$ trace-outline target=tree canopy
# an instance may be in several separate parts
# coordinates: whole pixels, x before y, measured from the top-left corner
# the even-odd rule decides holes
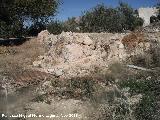
[[[23,33],[22,30],[24,27],[24,21],[28,21],[35,25],[35,24],[38,25],[41,23],[41,24],[45,24],[49,19],[52,15],[52,17],[56,14],[58,6],[59,6],[60,2],[59,0],[0,0],[1,4],[0,5],[0,36],[8,35],[17,35],[17,33]],[[5,33],[7,34],[4,34]]]
[[[31,35],[35,35],[42,30],[48,28],[49,31],[53,31],[51,32],[57,34],[62,31],[83,32],[122,32],[126,30],[133,30],[139,26],[143,26],[143,21],[142,19],[138,17],[138,15],[133,8],[128,5],[128,4],[121,2],[119,4],[116,8],[105,6],[104,4],[100,4],[89,10],[83,13],[82,16],[78,17],[68,18],[68,20],[64,22],[50,20],[53,21],[49,23],[50,18],[52,18],[56,15],[58,8],[60,4],[60,0],[0,0],[1,4],[0,5],[0,37],[5,37],[20,36],[25,35],[27,30],[27,34]],[[24,27],[26,22],[28,22],[32,25],[28,28]]]
[[[87,32],[121,32],[125,30],[134,30],[136,27],[144,25],[143,24],[143,20],[137,16],[139,15],[137,14],[136,14],[135,10],[128,5],[128,4],[120,2],[118,7],[114,8],[110,7],[108,7],[102,4],[98,5],[90,10],[85,12],[83,16],[82,17],[80,24],[81,28],[82,31]]]

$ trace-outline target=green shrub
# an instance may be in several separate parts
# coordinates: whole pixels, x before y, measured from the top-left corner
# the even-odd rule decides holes
[[[80,27],[82,32],[122,32],[126,30],[133,30],[137,28],[138,26],[142,26],[143,25],[143,21],[142,19],[138,17],[138,15],[128,4],[124,3],[121,2],[117,8],[106,7],[106,6],[102,4],[98,5],[90,10],[90,11],[85,12],[81,19],[80,23]]]
[[[68,80],[62,81],[61,81],[57,79],[53,79],[52,82],[53,87],[58,88],[58,92],[57,90],[54,94],[56,94],[58,96],[64,98],[62,97],[69,98],[79,98],[77,99],[91,98],[93,94],[94,91],[95,81],[93,81],[91,77],[81,77],[83,78],[76,77],[78,78],[73,78]]]
[[[81,31],[86,32],[117,32],[122,31],[121,20],[121,19],[120,15],[119,15],[117,10],[113,8],[107,8],[106,6],[102,5],[98,5],[95,7],[90,11],[85,12],[85,13],[82,17],[80,22],[81,30]]]
[[[76,17],[71,17],[73,18],[68,18],[68,20],[63,23],[64,27],[63,29],[64,31],[68,31],[71,32],[69,31],[74,32],[80,32],[80,30],[79,26],[80,28],[78,19],[78,17],[76,21]],[[79,19],[80,21],[80,18]]]
[[[46,29],[46,25],[41,23],[37,23],[32,25],[27,29],[27,35],[30,36],[37,36],[39,32],[40,33],[43,29],[44,31]]]
[[[131,95],[141,94],[143,95],[142,99],[134,111],[134,112],[136,119],[137,120],[157,120],[156,115],[158,114],[157,111],[157,101],[158,103],[157,95],[159,95],[160,89],[159,87],[160,83],[158,80],[158,74],[154,73],[150,73],[142,72],[144,73],[140,73],[137,75],[129,76],[127,80],[124,80],[119,83],[120,87],[123,88],[130,88],[129,91]]]
[[[35,34],[36,30],[37,29],[32,27],[35,26],[36,28],[38,23],[45,25],[49,20],[51,16],[53,17],[57,11],[58,7],[60,3],[59,0],[20,0],[1,0],[0,9],[1,7],[0,14],[0,37],[20,37],[23,35],[25,35],[24,31],[25,27],[24,22],[29,21],[32,25],[30,29],[28,30],[31,32],[33,31],[33,33],[29,33],[30,34]]]
[[[63,31],[65,30],[65,29],[62,22],[58,21],[53,21],[47,25],[47,29],[50,33],[55,34],[59,34]]]

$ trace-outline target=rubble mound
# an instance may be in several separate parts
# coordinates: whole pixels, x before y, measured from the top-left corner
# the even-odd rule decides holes
[[[40,68],[44,71],[54,75],[57,77],[61,77],[68,78],[78,76],[83,77],[81,76],[87,75],[93,72],[94,72],[100,68],[102,70],[106,70],[108,66],[114,62],[121,62],[125,60],[131,55],[126,52],[125,45],[122,40],[126,34],[121,34],[115,33],[117,34],[105,33],[77,33],[67,32],[63,32],[59,35],[56,35],[50,34],[42,40],[46,47],[46,52],[44,56],[39,56],[38,60],[33,63],[34,66]],[[134,54],[133,52],[132,55]]]
[[[153,23],[147,26],[142,28],[142,31],[145,32],[151,33],[160,32],[160,22],[156,22],[154,23]]]
[[[39,41],[43,43],[45,41],[43,41],[50,33],[46,30],[41,31],[38,35],[38,37]]]

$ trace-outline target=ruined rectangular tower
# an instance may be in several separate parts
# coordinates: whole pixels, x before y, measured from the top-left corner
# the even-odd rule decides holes
[[[153,7],[155,8],[151,8],[147,7],[149,8],[140,8],[138,9],[139,17],[143,19],[144,21],[143,27],[144,26],[148,26],[150,23],[150,17],[153,16],[157,16],[157,12],[158,12],[157,8]]]

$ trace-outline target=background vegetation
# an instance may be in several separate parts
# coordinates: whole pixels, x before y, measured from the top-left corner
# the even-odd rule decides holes
[[[9,37],[22,36],[28,33],[25,32],[29,32],[32,36],[32,33],[35,34],[35,32],[39,32],[40,30],[38,29],[44,29],[50,18],[51,17],[55,16],[58,7],[60,3],[59,0],[0,0],[0,37]],[[28,22],[31,24],[30,28],[28,28],[26,27],[24,22]]]
[[[138,13],[131,7],[128,4],[120,2],[118,7],[114,8],[105,6],[104,4],[100,4],[96,6],[90,10],[84,12],[82,16],[75,18],[76,17],[70,18],[68,18],[68,20],[62,23],[60,27],[61,31],[65,31],[80,32],[123,32],[127,30],[131,30],[131,31],[137,28],[138,27],[143,25],[143,21],[142,19],[138,17]],[[52,25],[51,23],[49,28],[50,28],[54,27],[53,23]],[[49,31],[54,33],[53,31],[49,29]]]
[[[13,37],[30,36],[34,36],[38,34],[41,30],[48,29],[48,31],[54,34],[58,34],[62,32],[62,31],[83,32],[119,32],[132,31],[139,27],[143,25],[143,19],[139,18],[137,10],[134,10],[132,7],[125,3],[121,2],[119,4],[117,7],[109,7],[103,4],[100,4],[83,13],[80,17],[76,17],[68,18],[68,20],[64,21],[60,21],[54,20],[54,16],[55,16],[58,10],[59,5],[61,4],[61,0],[26,0],[28,1],[20,0],[0,0],[1,4],[0,5],[0,37]],[[156,17],[152,16],[151,19],[151,23],[158,22],[160,19],[160,12],[158,12],[158,16]],[[159,8],[160,4],[156,4],[157,8]],[[27,21],[31,25],[27,26]]]
[[[98,5],[90,11],[87,11],[82,17],[82,19],[80,25],[82,26],[81,29],[84,32],[118,32],[122,32],[126,30],[134,30],[136,27],[144,25],[143,24],[143,20],[137,16],[139,15],[134,11],[135,10],[128,5],[129,4],[123,3],[119,3],[119,6],[115,8],[110,8],[102,4],[103,5]]]

